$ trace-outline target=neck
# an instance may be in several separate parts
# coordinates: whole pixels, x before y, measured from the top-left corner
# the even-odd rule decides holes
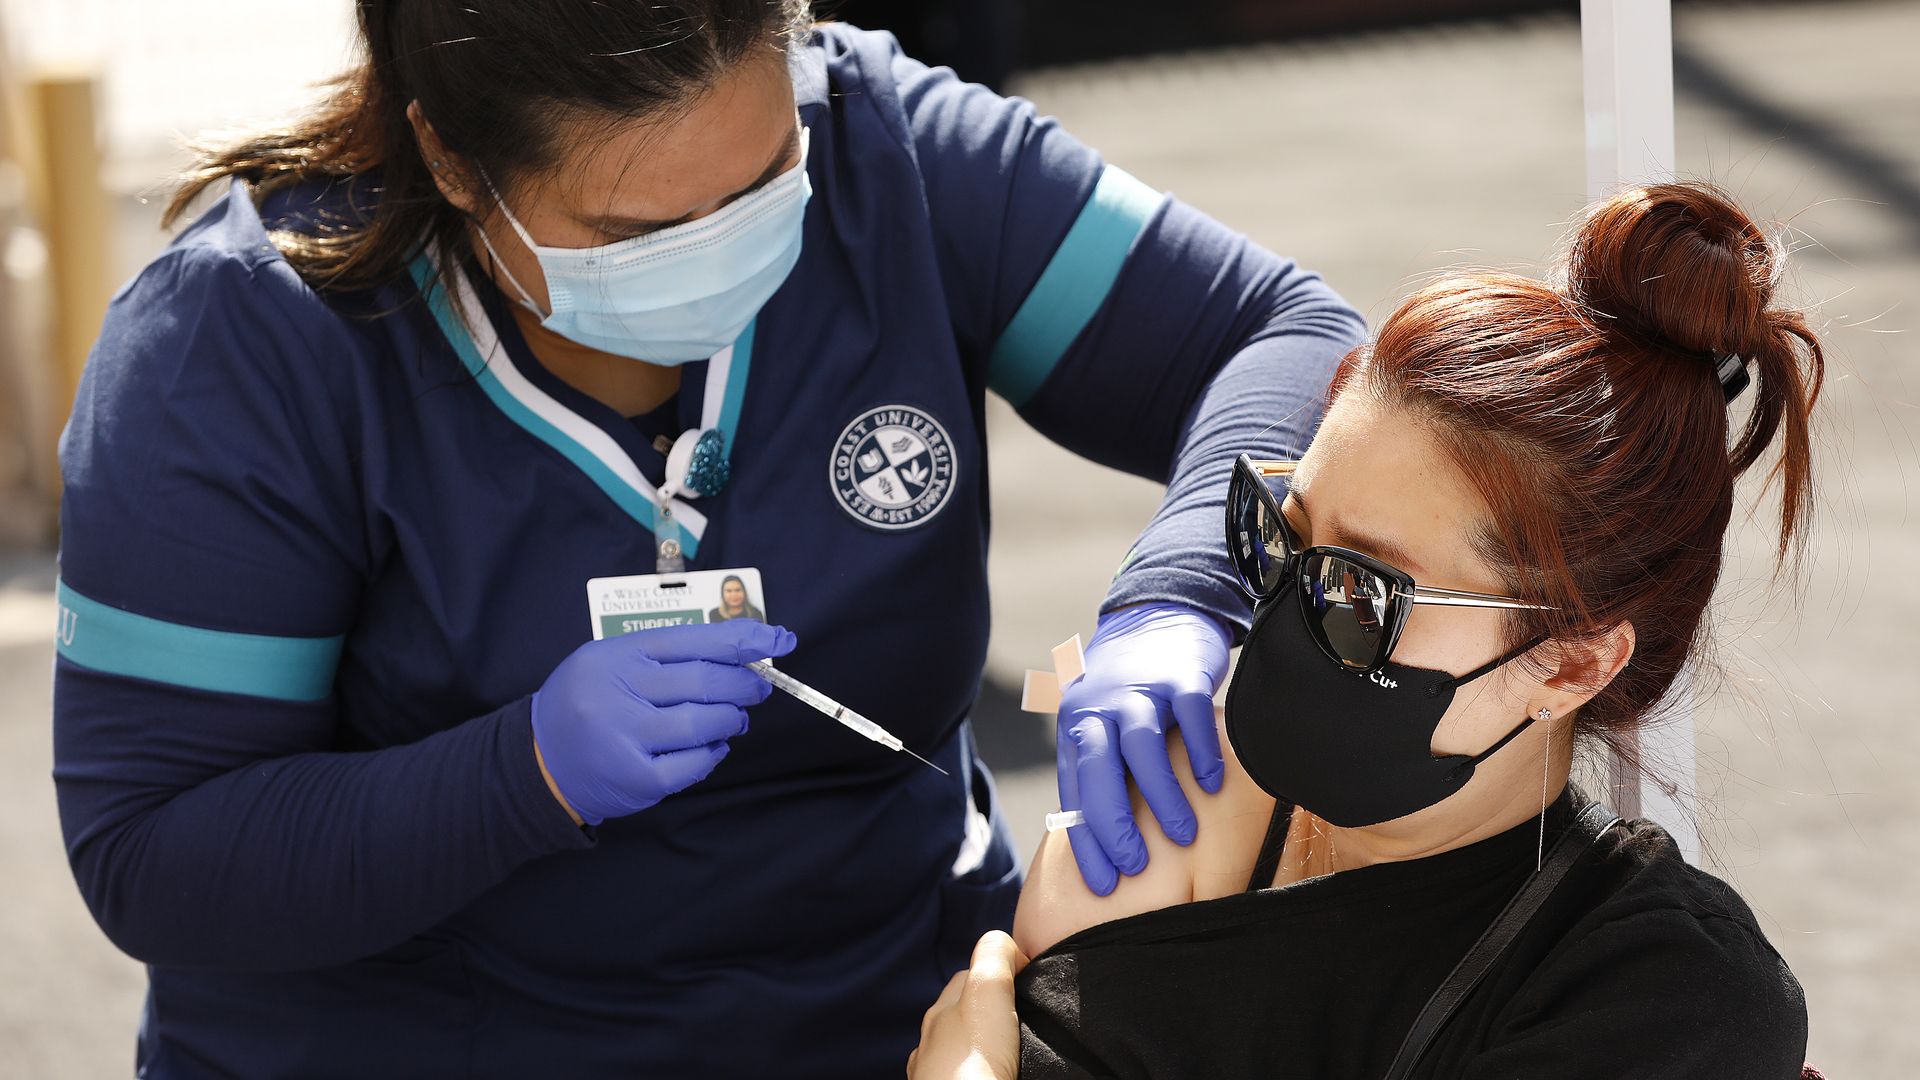
[[[679,391],[682,369],[637,361],[582,345],[544,327],[540,316],[516,302],[509,306],[523,337],[534,356],[560,380],[628,417],[640,416],[659,408]]]
[[[1494,770],[1484,763],[1466,787],[1438,805],[1394,821],[1358,828],[1337,827],[1301,808],[1295,808],[1275,884],[1280,884],[1375,864],[1420,859],[1470,845],[1505,832],[1542,814],[1542,806],[1558,799],[1569,781],[1572,741],[1555,733],[1542,784],[1542,753],[1548,750],[1546,730],[1516,738],[1527,750],[1509,745],[1508,769]]]

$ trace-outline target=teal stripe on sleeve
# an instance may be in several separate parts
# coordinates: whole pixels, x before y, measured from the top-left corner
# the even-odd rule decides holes
[[[1033,396],[1106,299],[1133,245],[1164,196],[1119,168],[1106,165],[1091,196],[989,356],[989,386],[1018,408]]]
[[[112,607],[79,594],[60,581],[57,587],[59,622],[56,645],[59,655],[76,664],[97,671],[191,688],[298,702],[320,701],[329,696],[345,637],[282,637],[220,631],[175,624]]]

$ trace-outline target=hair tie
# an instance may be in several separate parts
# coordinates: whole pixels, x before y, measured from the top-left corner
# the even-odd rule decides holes
[[[1718,380],[1722,386],[1726,403],[1731,404],[1749,385],[1751,380],[1742,357],[1733,351],[1715,355],[1714,360]]]

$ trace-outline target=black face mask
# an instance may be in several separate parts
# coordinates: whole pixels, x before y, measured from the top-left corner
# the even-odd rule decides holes
[[[1225,704],[1225,728],[1242,766],[1262,789],[1339,827],[1361,827],[1402,817],[1438,803],[1466,785],[1478,764],[1497,752],[1534,721],[1529,717],[1479,755],[1432,756],[1431,741],[1459,686],[1487,674],[1541,643],[1539,638],[1463,675],[1387,662],[1381,670],[1364,676],[1339,668],[1314,642],[1300,617],[1298,591],[1288,587],[1256,611]]]

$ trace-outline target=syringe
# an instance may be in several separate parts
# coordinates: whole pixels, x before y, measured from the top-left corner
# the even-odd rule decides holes
[[[750,661],[745,666],[764,677],[775,686],[862,736],[897,752],[905,752],[945,775],[950,775],[944,769],[905,747],[901,740],[879,725],[797,679],[778,670],[765,660]]]

